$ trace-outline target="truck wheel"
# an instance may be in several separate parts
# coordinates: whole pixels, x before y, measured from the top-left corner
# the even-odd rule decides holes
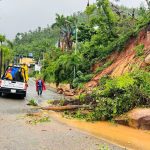
[[[21,97],[21,99],[24,99],[26,96],[26,94],[22,94]]]
[[[2,96],[2,92],[0,92],[0,96]]]

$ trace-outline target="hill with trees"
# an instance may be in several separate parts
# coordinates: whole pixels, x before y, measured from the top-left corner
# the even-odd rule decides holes
[[[85,117],[94,120],[98,120],[111,119],[116,116],[128,111],[133,108],[143,105],[148,106],[150,102],[149,65],[143,65],[144,58],[149,55],[149,45],[145,42],[148,40],[148,36],[150,23],[150,13],[148,9],[143,6],[135,9],[130,9],[126,7],[116,5],[107,0],[97,0],[95,4],[89,5],[84,12],[77,13],[71,16],[56,15],[56,22],[50,27],[43,29],[39,28],[35,31],[31,31],[28,33],[17,34],[14,42],[15,52],[21,54],[27,54],[32,51],[37,60],[41,57],[41,53],[44,53],[44,65],[42,69],[42,75],[46,81],[56,83],[57,87],[61,83],[68,83],[75,89],[75,93],[80,94],[79,98],[81,103],[90,104],[93,111]],[[149,1],[146,1],[149,7]],[[89,95],[85,93],[91,93]]]

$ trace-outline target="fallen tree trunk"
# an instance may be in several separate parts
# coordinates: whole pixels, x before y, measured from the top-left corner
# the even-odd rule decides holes
[[[65,106],[51,106],[45,107],[41,107],[42,110],[47,110],[60,111],[68,110],[72,110],[80,108],[90,108],[90,107],[86,105],[87,106],[83,105],[67,105]]]

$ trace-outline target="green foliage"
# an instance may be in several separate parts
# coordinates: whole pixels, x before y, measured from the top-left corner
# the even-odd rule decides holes
[[[30,73],[29,72],[29,77],[36,77],[37,75],[38,73],[39,75],[39,71],[34,71]]]
[[[65,99],[60,100],[59,106],[60,104],[60,106],[64,106],[65,103]]]
[[[139,88],[139,91],[138,91],[140,95],[140,97],[142,97],[147,98],[145,97],[150,98],[150,82],[149,84],[150,77],[150,73],[148,72],[143,71],[145,70],[140,70],[136,69],[135,71],[130,74],[133,76],[134,80],[136,80],[136,83]]]
[[[17,34],[13,44],[14,44],[14,48],[15,54],[19,55],[28,56],[29,53],[33,53],[33,55],[36,61],[37,60],[42,59],[42,53],[45,52],[49,51],[51,49],[56,45],[59,33],[57,28],[53,29],[52,28],[48,26],[47,28],[43,28],[43,29],[39,27],[39,28],[34,31],[30,31],[27,33],[19,33]]]
[[[80,111],[82,110],[77,110],[73,116],[74,118],[81,119],[85,119],[86,117],[87,116]]]
[[[38,105],[35,99],[31,99],[31,101],[30,99],[27,105],[35,106],[39,106]]]
[[[96,72],[96,74],[101,72],[102,71],[112,64],[112,61],[109,61],[107,62],[102,66],[96,69],[95,74]]]
[[[47,100],[47,104],[53,104],[54,100]]]
[[[36,60],[42,59],[43,51],[45,56],[44,65],[42,68],[42,72],[44,79],[49,82],[53,82],[57,84],[57,85],[62,82],[71,84],[76,88],[83,88],[84,83],[88,82],[94,76],[91,67],[96,63],[107,58],[112,52],[120,51],[124,49],[126,45],[130,40],[132,38],[137,36],[140,31],[148,25],[150,18],[148,11],[143,6],[139,9],[135,9],[135,18],[131,17],[132,9],[125,7],[117,6],[117,10],[112,6],[109,0],[97,0],[95,4],[91,5],[83,12],[79,12],[69,16],[66,16],[58,14],[56,16],[55,23],[51,27],[49,26],[45,28],[39,28],[34,31],[30,31],[27,33],[18,33],[14,41],[14,46],[15,54],[26,55],[30,52],[32,52]],[[73,44],[75,40],[75,28],[78,27],[78,34],[77,55],[74,54],[74,50],[75,44]],[[108,62],[105,64],[96,71],[96,73],[100,72],[109,66],[113,62]],[[143,49],[142,45],[136,47],[137,54],[138,56],[143,54]],[[61,48],[61,40],[63,43],[65,47]],[[75,78],[74,75],[74,70],[76,70]],[[77,72],[82,72],[79,76]],[[58,48],[56,48],[56,43],[57,45]],[[60,50],[63,49],[64,51]]]
[[[73,84],[72,84],[74,88],[80,88],[78,89],[82,88],[82,84],[83,84],[89,81],[93,78],[94,74],[85,74],[87,75],[84,74],[80,71],[77,72],[77,77],[73,80]]]
[[[89,120],[106,120],[111,119],[128,111],[134,108],[135,107],[144,106],[142,105],[149,106],[150,106],[150,85],[149,81],[150,79],[150,75],[149,73],[142,70],[137,70],[133,72],[132,73],[123,75],[119,77],[113,79],[109,79],[103,80],[104,82],[92,92],[92,99],[95,99],[97,103],[96,107],[93,108],[93,112],[87,116],[88,121]]]
[[[0,34],[0,42],[2,43],[6,41],[6,40],[5,36]]]
[[[27,114],[26,116],[31,119],[28,121],[27,122],[32,125],[37,125],[39,123],[47,123],[51,121],[49,116],[43,115]]]
[[[13,58],[13,54],[12,50],[13,46],[11,42],[8,40],[7,40],[5,36],[0,34],[0,71],[1,73],[4,72],[5,68],[6,70],[6,67],[12,59]]]
[[[79,97],[80,102],[84,102],[86,95],[87,94],[80,94]]]
[[[62,82],[65,83],[70,83],[75,88],[83,88],[84,84],[92,79],[94,75],[91,68],[94,64],[107,58],[113,52],[115,52],[123,50],[131,39],[135,38],[142,29],[149,25],[150,19],[150,14],[146,8],[142,7],[139,9],[135,9],[135,14],[131,17],[132,9],[120,6],[114,8],[111,4],[109,0],[97,0],[96,3],[86,8],[85,12],[79,12],[76,14],[69,16],[65,16],[57,14],[55,22],[52,26],[43,29],[39,27],[37,30],[26,33],[17,33],[14,43],[15,54],[26,55],[30,52],[32,52],[36,60],[42,59],[43,51],[45,56],[44,65],[42,69],[42,74],[46,81],[56,83],[57,85]],[[99,85],[93,92],[90,98],[84,95],[79,97],[81,103],[85,103],[94,104],[92,108],[93,110],[89,115],[83,115],[81,111],[77,111],[74,115],[78,118],[82,118],[86,117],[90,120],[102,120],[111,119],[118,115],[128,111],[135,107],[143,105],[149,106],[150,102],[150,73],[142,70],[134,70],[136,71],[112,79],[107,76],[101,79]],[[144,45],[137,45],[135,49],[137,57],[144,55]],[[73,43],[75,39],[75,28],[78,27],[78,35],[77,54],[74,53],[74,47]],[[97,69],[95,73],[100,72],[109,66],[113,62],[106,62],[103,66]],[[64,47],[63,52],[60,47],[61,41],[63,41]],[[36,105],[34,100],[30,100],[31,105]],[[3,42],[4,37],[0,36],[0,41]],[[57,43],[59,48],[55,48]],[[8,52],[8,49],[3,50]],[[64,101],[60,104],[63,105]],[[75,77],[74,74],[74,69],[75,71]]]
[[[101,95],[106,96],[106,97],[109,96],[113,96],[113,93],[115,97],[118,93],[119,95],[121,91],[122,92],[126,89],[130,87],[134,84],[135,80],[128,74],[126,74],[124,75],[113,79],[107,80],[106,84],[104,86],[104,90],[101,91]]]
[[[47,116],[43,116],[45,117],[40,118],[38,122],[43,123],[50,122],[50,118]]]
[[[71,50],[72,48],[72,37],[74,33],[75,32],[76,32],[77,17],[75,15],[73,16],[68,16],[66,17],[63,15],[56,14],[56,21],[52,26],[52,28],[57,27],[59,28],[59,42],[63,41],[65,44],[65,50]],[[60,47],[60,42],[59,45]]]
[[[44,76],[45,75],[47,80],[53,82],[55,82],[59,84],[61,82],[65,82],[65,81],[69,83],[72,83],[74,76],[74,67],[76,67],[76,71],[77,71],[81,68],[83,67],[82,61],[83,63],[83,59],[82,55],[78,54],[73,54],[75,53],[70,54],[66,53],[67,54],[62,55],[54,61],[50,62],[49,61],[49,65],[44,72]]]
[[[90,41],[92,36],[95,34],[96,34],[96,33],[95,29],[87,24],[83,23],[82,24],[78,26],[78,42],[81,42]],[[75,41],[75,37],[74,35],[74,39]]]
[[[108,146],[104,145],[100,145],[100,146],[99,150],[110,150],[110,148]]]
[[[141,56],[144,54],[144,44],[139,44],[141,45],[136,46],[134,50],[136,51],[136,56],[140,57]]]
[[[85,13],[89,16],[93,14],[96,9],[96,5],[94,4],[92,5],[90,5],[90,6],[86,8]]]

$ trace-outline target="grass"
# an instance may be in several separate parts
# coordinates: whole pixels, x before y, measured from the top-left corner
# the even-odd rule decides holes
[[[48,105],[49,104],[53,104],[54,100],[47,100]]]
[[[27,105],[34,106],[38,106],[38,105],[35,99],[31,99],[31,101],[30,99]]]
[[[141,45],[137,45],[134,50],[136,51],[136,56],[139,57],[143,55],[144,55],[144,44],[139,44]]]
[[[111,150],[108,146],[104,145],[100,145],[98,150]]]
[[[43,116],[39,114],[38,115],[36,114],[27,114],[26,116],[30,119],[26,122],[29,124],[33,125],[37,125],[39,123],[46,123],[51,122],[50,117],[46,115],[45,117],[45,115]]]

